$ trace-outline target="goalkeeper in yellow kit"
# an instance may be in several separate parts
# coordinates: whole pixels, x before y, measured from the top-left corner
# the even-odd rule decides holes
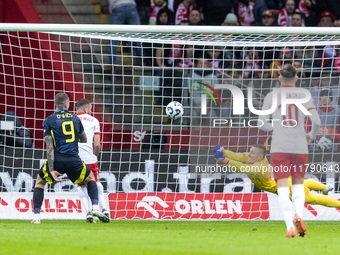
[[[265,191],[277,194],[277,186],[276,181],[271,179],[271,173],[270,166],[266,157],[266,149],[264,145],[258,144],[254,144],[248,153],[235,153],[229,150],[224,149],[221,145],[217,145],[213,148],[214,154],[215,152],[214,158],[231,167],[239,172],[247,174],[256,187],[264,191]],[[312,179],[304,179],[305,202],[309,204],[316,204],[328,207],[340,208],[340,201],[327,196],[328,192],[334,188],[330,185],[325,185]],[[322,191],[324,195],[311,193],[310,190]],[[289,179],[290,197],[292,193],[291,187],[292,185],[291,179]]]

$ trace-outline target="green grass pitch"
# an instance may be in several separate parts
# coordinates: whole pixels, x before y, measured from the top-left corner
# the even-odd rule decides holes
[[[60,255],[93,254],[155,254],[159,255],[164,254],[259,254],[263,255],[270,254],[278,255],[283,254],[337,254],[340,249],[340,222],[306,221],[307,236],[303,238],[296,237],[291,239],[285,238],[285,226],[283,221],[127,221],[123,220],[112,221],[108,224],[99,223],[93,224],[75,220],[43,220],[41,225],[35,225],[23,220],[0,220],[0,253],[4,255],[11,254],[17,255],[22,254],[56,254]]]

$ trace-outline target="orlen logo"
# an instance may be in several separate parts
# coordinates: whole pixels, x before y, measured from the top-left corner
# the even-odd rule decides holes
[[[216,200],[212,204],[210,200],[195,200],[195,199],[187,201],[185,199],[181,199],[177,201],[176,200],[174,208],[177,212],[183,215],[184,214],[192,213],[193,214],[233,214],[234,212],[238,214],[242,214],[242,208],[240,200],[233,201],[229,200],[225,201],[226,200]],[[155,218],[159,219],[159,214],[155,208],[157,203],[163,208],[167,208],[170,206],[160,198],[156,196],[144,196],[142,201],[137,203],[137,209],[142,207],[151,213]]]
[[[110,211],[112,218],[117,219],[269,219],[268,199],[266,194],[242,193],[243,194],[211,193],[169,193],[162,192],[158,193],[113,193],[109,194]]]
[[[8,203],[0,197],[0,205],[4,206],[8,206]]]
[[[164,208],[168,208],[169,207],[163,200],[156,196],[147,196],[143,198],[142,201],[137,204],[137,208],[143,207],[144,208],[150,212],[154,217],[158,219],[159,217],[159,213],[151,206],[154,206],[156,202],[157,203]]]

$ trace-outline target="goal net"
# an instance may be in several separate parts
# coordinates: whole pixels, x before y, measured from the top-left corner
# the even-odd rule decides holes
[[[0,207],[8,208],[7,215],[1,214],[2,218],[30,218],[32,214],[32,189],[39,169],[46,158],[42,124],[44,119],[54,112],[54,96],[60,92],[66,92],[71,99],[70,111],[75,112],[75,102],[85,97],[93,102],[93,115],[100,120],[102,150],[98,158],[100,177],[107,199],[106,204],[113,219],[276,219],[280,218],[275,194],[263,191],[244,173],[229,168],[214,159],[213,147],[218,144],[235,153],[240,161],[254,144],[264,144],[269,150],[271,134],[258,129],[256,109],[260,110],[266,94],[279,85],[278,72],[283,64],[292,63],[298,70],[298,86],[309,90],[321,117],[322,124],[316,139],[309,147],[309,165],[306,178],[335,187],[327,194],[335,200],[339,199],[339,145],[340,47],[338,31],[317,29],[272,28],[165,26],[96,26],[13,24],[1,24],[0,105]],[[48,185],[45,191],[42,218],[83,218],[84,214],[74,185],[63,175],[63,182]],[[311,219],[340,219],[339,211],[310,202],[306,207],[306,218]],[[165,106],[172,101],[178,101],[184,106],[184,115],[175,121],[165,115]],[[323,189],[310,186],[311,194],[321,195]]]

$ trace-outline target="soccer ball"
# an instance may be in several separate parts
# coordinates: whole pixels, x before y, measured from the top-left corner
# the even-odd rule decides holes
[[[184,113],[184,108],[182,104],[176,101],[171,101],[166,107],[166,113],[168,117],[175,120],[181,117]]]

